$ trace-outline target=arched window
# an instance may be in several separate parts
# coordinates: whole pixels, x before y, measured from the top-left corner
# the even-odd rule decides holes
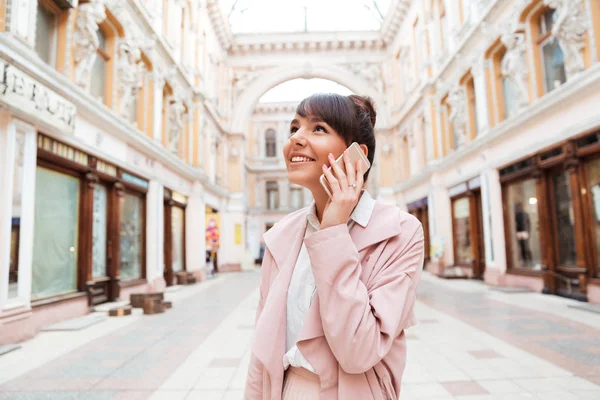
[[[111,58],[108,42],[108,37],[102,28],[97,29],[97,36],[99,41],[99,45],[97,51],[97,56],[93,66],[91,77],[91,94],[100,99],[104,103],[106,99],[107,75],[108,64]]]
[[[265,151],[266,157],[276,157],[277,149],[277,142],[276,131],[272,129],[268,129],[265,134]]]
[[[37,53],[43,61],[52,66],[55,66],[57,55],[57,42],[60,8],[53,3],[46,1],[38,1],[37,8],[35,47]]]
[[[539,30],[538,45],[541,56],[544,79],[545,90],[546,94],[556,88],[566,81],[566,73],[563,52],[557,39],[552,34],[552,30],[557,14],[555,9],[547,9],[540,15],[538,23]]]

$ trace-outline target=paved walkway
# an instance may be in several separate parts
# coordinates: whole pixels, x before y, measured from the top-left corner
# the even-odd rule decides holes
[[[83,330],[74,332],[44,332],[24,344],[22,349],[0,357],[0,399],[84,399],[88,400],[143,399],[241,400],[249,354],[255,307],[258,300],[258,272],[222,274],[214,280],[169,291],[166,297],[174,302],[174,308],[161,315],[112,318]],[[529,399],[600,399],[600,315],[569,308],[575,302],[557,297],[531,293],[508,294],[494,291],[478,281],[441,280],[425,274],[420,288],[416,314],[420,323],[407,332],[409,354],[401,400],[424,399],[510,400]]]

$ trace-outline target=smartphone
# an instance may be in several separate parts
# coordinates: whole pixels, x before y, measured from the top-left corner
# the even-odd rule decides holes
[[[362,169],[364,174],[370,167],[370,163],[368,159],[358,144],[359,143],[354,142],[347,148],[350,161],[355,164],[360,160],[362,164]],[[332,192],[329,184],[324,174],[320,178],[320,182],[323,187],[330,198],[332,197]],[[343,153],[335,161],[337,165],[339,165],[345,173],[345,164],[343,160]],[[331,167],[328,168],[331,169]]]

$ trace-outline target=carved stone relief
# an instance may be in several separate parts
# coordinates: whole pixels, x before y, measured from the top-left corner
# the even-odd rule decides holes
[[[515,88],[517,111],[528,105],[528,76],[526,58],[526,42],[524,33],[517,32],[515,33],[506,33],[501,36],[501,40],[506,48],[506,52],[502,59],[500,67],[502,76],[510,80]]]
[[[84,88],[88,89],[90,82],[90,73],[97,56],[97,50],[100,43],[97,35],[98,25],[106,19],[104,0],[94,0],[90,2],[83,4],[78,7],[78,12],[75,26],[74,37],[75,83]]]
[[[145,69],[143,63],[140,63],[141,55],[141,50],[138,43],[134,40],[128,39],[119,44],[117,64],[117,71],[119,82],[118,89],[118,93],[120,101],[119,106],[119,112],[123,117],[128,117],[130,104],[135,100],[142,85],[142,80]]]
[[[185,107],[181,99],[177,97],[173,97],[169,102],[167,114],[167,148],[176,155],[179,150],[180,139],[184,129],[185,123],[184,117]]]
[[[451,111],[449,117],[453,132],[456,141],[457,147],[461,147],[467,143],[467,125],[468,117],[467,113],[466,94],[464,87],[457,85],[450,91],[447,101]]]
[[[583,0],[543,0],[546,5],[556,10],[557,16],[552,29],[552,34],[559,42],[564,54],[565,69],[568,78],[584,70],[585,67],[584,62],[583,52],[585,45],[585,33],[587,32],[588,22],[585,6]]]
[[[355,63],[347,64],[347,66],[353,73],[362,77],[372,84],[375,89],[378,93],[384,93],[384,86],[382,70],[380,64],[371,64],[362,62],[364,63]]]

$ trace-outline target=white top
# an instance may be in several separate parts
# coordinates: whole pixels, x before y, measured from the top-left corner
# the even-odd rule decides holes
[[[309,256],[306,248],[303,242],[288,289],[287,300],[287,312],[286,321],[287,325],[286,342],[286,353],[283,358],[284,370],[291,366],[302,367],[316,374],[315,369],[303,356],[296,345],[297,340],[304,326],[307,314],[312,303],[316,289]],[[365,228],[370,220],[376,201],[365,190],[347,223],[350,229],[355,222]],[[307,226],[304,238],[320,229],[320,224],[316,215],[316,209],[314,202],[310,205],[307,217]]]

